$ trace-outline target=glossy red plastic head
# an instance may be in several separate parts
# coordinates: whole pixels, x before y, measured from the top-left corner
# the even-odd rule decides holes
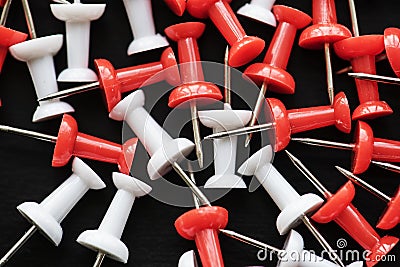
[[[284,105],[280,100],[273,98],[266,98],[266,101],[269,107],[273,117],[275,125],[275,137],[276,139],[274,147],[275,151],[279,151],[283,149],[288,145],[290,141],[291,131],[290,121],[289,120],[287,111]]]
[[[347,98],[344,92],[340,92],[335,96],[333,105],[334,111],[334,113],[335,125],[337,129],[345,133],[350,133],[351,129],[351,116],[350,109]]]
[[[53,154],[52,165],[54,167],[60,167],[66,165],[69,161],[73,154],[74,148],[78,133],[78,126],[76,120],[72,116],[65,114],[62,119],[59,130]]]
[[[17,44],[26,40],[28,36],[27,34],[7,28],[3,26],[0,26],[0,72],[1,72],[4,61],[8,52],[9,47],[13,45]],[[3,3],[4,5],[4,0]]]
[[[8,0],[0,0],[0,7],[3,7],[7,1]]]
[[[396,193],[392,198],[390,202],[388,203],[387,208],[381,217],[376,227],[380,229],[387,230],[389,230],[395,227],[399,224],[400,220],[400,187],[399,187]]]
[[[384,49],[384,39],[383,35],[362,35],[364,36],[353,37],[342,40],[335,43],[334,46],[335,53],[341,58],[345,60],[349,60],[350,61],[355,58],[365,56],[375,56],[381,53]]]
[[[372,158],[373,150],[374,138],[372,128],[366,123],[358,120],[357,124],[354,139],[353,157],[352,162],[352,171],[354,174],[358,174],[362,173],[368,169],[370,162]]]
[[[167,27],[164,31],[167,36],[172,40],[176,42],[177,42],[182,39],[189,38],[197,39],[200,38],[203,33],[205,29],[205,24],[200,22],[184,22],[186,23],[181,23],[177,24]],[[181,57],[179,53],[179,58],[181,61]]]
[[[277,20],[281,23],[285,22],[293,26],[297,29],[301,29],[305,27],[309,24],[310,24],[312,19],[310,16],[303,12],[297,9],[290,7],[282,5],[274,5],[272,9],[272,11],[274,14]]]
[[[224,2],[229,3],[233,0],[187,0],[187,9],[190,14],[194,17],[197,18],[204,19],[209,17],[209,9],[213,6],[218,2]]]
[[[355,190],[354,186],[351,181],[349,181],[339,189],[335,194],[330,196],[327,201],[311,218],[315,221],[319,223],[327,223],[332,221],[336,219],[351,203],[355,195]]]
[[[179,108],[187,108],[189,105],[189,101],[195,100],[197,105],[206,105],[222,99],[222,95],[219,88],[215,84],[207,82],[194,82],[190,83],[184,84],[175,88],[170,94],[169,99],[168,106],[172,108],[178,107]]]
[[[400,77],[400,29],[396,28],[387,28],[384,32],[384,39],[385,51],[389,62],[396,76]]]
[[[186,0],[164,0],[164,1],[175,14],[179,16],[182,16],[186,8]]]

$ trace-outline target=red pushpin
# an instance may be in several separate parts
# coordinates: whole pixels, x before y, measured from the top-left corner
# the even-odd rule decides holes
[[[97,59],[94,61],[99,81],[57,92],[58,93],[50,94],[38,100],[43,101],[58,98],[62,98],[79,93],[97,89],[102,89],[108,110],[109,113],[121,99],[122,94],[139,88],[146,82],[147,85],[165,80],[171,85],[175,85],[179,84],[180,80],[179,72],[174,54],[172,48],[166,48],[162,54],[160,61],[136,66],[119,69],[115,70],[113,66],[108,60],[102,59]],[[158,73],[162,73],[162,75],[154,76],[157,78],[149,79]]]
[[[186,0],[164,0],[164,1],[168,6],[176,15],[181,16],[182,16],[186,8]]]
[[[184,238],[190,240],[195,240],[196,244],[201,260],[203,267],[223,267],[224,265],[218,237],[218,230],[226,227],[228,220],[228,211],[221,207],[214,206],[212,207],[201,207],[197,209],[194,209],[181,215],[175,222],[175,227],[178,233]]]
[[[301,142],[306,144],[327,147],[338,149],[351,150],[353,151],[352,167],[352,173],[357,174],[362,173],[368,169],[371,160],[386,162],[400,162],[400,142],[387,139],[375,138],[371,128],[366,122],[358,121],[354,139],[355,140],[353,144],[348,144],[328,141],[310,138],[293,138],[292,140]]]
[[[351,181],[349,181],[334,194],[328,191],[314,175],[306,168],[302,162],[286,150],[287,154],[293,163],[317,189],[320,193],[324,195],[327,201],[311,218],[318,223],[327,223],[334,221],[343,229],[366,250],[370,251],[369,258],[366,262],[367,267],[373,266],[386,256],[397,243],[399,239],[392,236],[388,236],[380,237],[378,234],[362,215],[351,203],[355,195],[355,188]]]
[[[238,67],[248,63],[260,54],[264,48],[265,42],[260,38],[252,36],[247,36],[245,32],[229,4],[232,0],[187,0],[186,7],[189,13],[195,18],[204,19],[209,17],[230,45],[231,47],[229,54],[229,65],[233,67]]]
[[[331,44],[352,36],[351,32],[344,26],[337,23],[336,10],[334,0],[313,0],[312,8],[313,20],[313,25],[305,29],[302,33],[299,39],[299,45],[304,48],[309,49],[324,49],[326,68],[327,81],[328,93],[331,104],[333,103],[334,93],[333,77],[331,64],[330,45]]]
[[[197,43],[197,39],[203,34],[205,28],[205,24],[197,22],[188,22],[186,23],[176,24],[165,29],[165,33],[169,38],[178,43],[179,58],[181,78],[182,85],[178,86],[170,93],[168,106],[172,108],[186,108],[188,103],[190,104],[195,145],[196,145],[196,152],[200,167],[203,167],[203,156],[200,137],[197,109],[197,105],[205,105],[222,99],[222,95],[219,88],[214,84],[209,82],[205,82],[202,68],[200,60],[201,60]]]
[[[24,33],[7,28],[5,25],[12,0],[1,0],[0,4],[3,8],[0,19],[0,73],[6,56],[8,52],[8,48],[11,46],[24,41],[27,39],[28,35]]]
[[[297,30],[306,27],[311,21],[311,17],[304,13],[296,9],[281,5],[275,5],[272,10],[276,18],[279,23],[265,57],[263,63],[255,63],[251,65],[245,70],[244,74],[258,84],[262,84],[260,92],[250,121],[248,126],[254,126],[261,110],[267,88],[268,86],[271,91],[286,94],[293,94],[295,90],[295,82],[292,76],[285,70],[287,66],[289,58],[293,45]],[[251,139],[251,135],[249,135],[244,145],[247,146]]]
[[[3,131],[17,134],[53,143],[55,143],[52,162],[52,167],[60,167],[66,165],[73,156],[110,163],[117,164],[120,171],[125,174],[129,174],[132,162],[135,152],[138,139],[134,138],[130,139],[122,145],[82,133],[78,132],[77,121],[71,116],[64,113],[57,137],[32,131],[20,129],[8,126],[0,125],[0,131]]]
[[[400,222],[400,187],[398,187],[396,194],[392,197],[387,196],[387,195],[350,172],[340,167],[335,166],[340,172],[350,180],[368,191],[380,199],[388,203],[387,207],[385,211],[381,217],[376,227],[380,229],[389,230],[397,226]]]

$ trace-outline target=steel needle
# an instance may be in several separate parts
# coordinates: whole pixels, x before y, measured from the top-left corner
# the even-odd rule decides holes
[[[17,134],[19,135],[28,137],[45,141],[53,143],[56,143],[57,141],[57,137],[45,134],[39,133],[34,131],[26,130],[8,126],[2,125],[0,125],[0,131]]]
[[[38,99],[38,101],[45,101],[55,99],[59,99],[63,98],[77,94],[82,93],[80,92],[85,92],[93,90],[100,88],[100,84],[97,80],[97,82],[95,82],[79,86],[63,90],[46,96],[42,98]]]
[[[7,0],[4,5],[2,11],[0,19],[0,25],[3,26],[6,24],[7,16],[8,18],[9,11],[12,1],[13,0]]]
[[[252,116],[248,125],[249,126],[254,126],[256,122],[257,118],[261,111],[265,98],[265,94],[267,90],[267,83],[265,80],[262,85],[253,111]],[[245,147],[248,147],[252,137],[252,133],[249,133],[246,138],[245,143]]]
[[[384,76],[372,74],[362,73],[348,73],[348,75],[357,79],[373,81],[390,84],[400,85],[400,78],[397,78]]]
[[[334,92],[333,77],[331,61],[330,49],[330,45],[329,43],[325,43],[324,46],[324,51],[326,67],[326,73],[328,96],[329,96],[330,104],[333,105],[334,99]]]
[[[352,67],[351,65],[347,67],[346,67],[335,72],[335,74],[342,74],[347,72],[352,71]],[[375,62],[379,62],[387,59],[387,55],[384,53],[382,54],[380,54],[376,56],[375,61]]]
[[[354,148],[354,144],[345,144],[345,143],[329,141],[311,138],[293,138],[290,140],[310,145],[331,148],[346,150],[351,150]]]
[[[226,48],[224,60],[224,96],[225,103],[230,105],[231,103],[231,70],[228,63],[229,59],[229,46],[226,47]]]
[[[36,39],[37,37],[35,28],[32,16],[29,5],[28,0],[22,0],[22,3],[24,11],[27,24],[29,33],[31,39]]]
[[[104,253],[100,252],[99,251],[96,257],[96,259],[94,263],[93,267],[100,267],[106,255]]]
[[[238,129],[214,133],[203,138],[206,139],[212,139],[223,138],[231,136],[235,136],[252,133],[264,131],[272,129],[275,125],[275,123],[268,123],[264,124],[252,126],[249,126]]]
[[[196,153],[200,168],[203,168],[203,154],[201,141],[200,132],[199,122],[198,115],[197,106],[195,101],[190,101],[191,118],[193,130],[194,138]]]
[[[375,164],[377,166],[382,168],[393,172],[400,173],[400,166],[399,166],[389,163],[377,161],[373,161],[372,159],[371,163]]]

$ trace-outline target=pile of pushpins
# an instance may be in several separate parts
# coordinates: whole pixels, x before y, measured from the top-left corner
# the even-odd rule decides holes
[[[246,245],[271,254],[279,267],[376,266],[392,255],[399,240],[394,230],[400,222],[400,188],[398,184],[388,193],[359,177],[373,165],[400,174],[400,166],[393,164],[400,161],[400,141],[376,137],[369,121],[394,114],[394,110],[379,96],[378,83],[400,84],[400,28],[389,27],[379,34],[361,35],[358,26],[356,0],[348,0],[347,14],[351,22],[351,29],[338,22],[334,0],[311,0],[312,14],[269,0],[251,0],[237,9],[231,8],[231,0],[160,0],[165,12],[172,12],[178,22],[160,30],[155,24],[156,19],[151,0],[124,0],[119,16],[126,15],[134,40],[125,44],[128,56],[141,55],[144,59],[150,51],[160,51],[158,60],[117,68],[106,58],[96,58],[92,65],[90,48],[100,41],[91,38],[91,24],[98,23],[107,12],[106,5],[77,0],[55,0],[47,5],[55,19],[65,24],[65,33],[38,37],[35,26],[35,13],[30,10],[38,1],[21,0],[27,27],[27,33],[8,28],[6,21],[17,0],[0,0],[2,11],[0,21],[0,68],[14,60],[27,63],[37,100],[37,107],[32,116],[32,123],[61,119],[57,135],[1,124],[0,131],[53,143],[52,167],[72,166],[71,175],[39,202],[28,201],[18,205],[17,210],[31,226],[13,246],[10,238],[2,239],[10,248],[0,260],[0,266],[18,266],[18,254],[23,257],[30,238],[37,232],[44,236],[40,241],[59,246],[63,236],[62,222],[88,192],[105,188],[104,174],[95,172],[87,163],[95,161],[113,165],[112,179],[115,195],[109,203],[98,199],[92,208],[107,207],[96,227],[82,225],[75,244],[67,245],[77,250],[83,247],[93,251],[93,267],[128,264],[135,265],[135,251],[130,259],[130,244],[123,241],[124,230],[139,221],[127,221],[134,205],[141,206],[141,198],[152,198],[152,184],[172,176],[180,180],[189,194],[193,205],[185,210],[176,208],[180,215],[170,222],[170,235],[176,235],[194,248],[184,253],[176,253],[175,261],[164,262],[158,258],[147,266],[222,267],[226,258],[220,237],[231,240],[233,246],[240,244],[240,254],[247,254]],[[228,208],[213,204],[208,192],[226,190],[221,198],[229,197],[229,191],[248,189],[248,176],[256,181],[278,208],[271,211],[260,205],[256,211],[274,216],[276,229],[268,229],[268,235],[256,239],[253,233],[243,232],[240,228],[228,226]],[[326,105],[292,109],[286,108],[282,101],[268,96],[271,92],[277,95],[295,94],[297,77],[288,67],[294,47],[306,50],[319,50],[325,69]],[[109,119],[119,122],[134,135],[118,143],[102,138],[93,131],[80,131],[73,115],[74,107],[66,100],[71,96],[100,89]],[[291,141],[297,142],[305,152],[309,149],[315,153],[325,148],[310,148],[305,145],[352,151],[351,168],[331,165],[333,171],[343,175],[344,181],[338,190],[331,190],[298,157],[286,149]],[[189,115],[190,137],[172,133],[160,124],[155,112],[147,108],[146,101],[154,84],[169,85],[168,109]],[[208,27],[220,35],[226,49],[214,52],[220,55],[223,86],[208,79],[201,55],[200,41]],[[239,70],[243,79],[257,89],[248,109],[235,109],[233,70]],[[286,170],[273,163],[275,153],[285,151],[284,155],[304,179],[299,184],[309,183],[316,190],[299,193],[296,188],[298,184],[284,176]],[[345,135],[354,135],[351,143],[292,136],[296,134],[332,126]],[[378,219],[359,211],[353,202],[360,191],[369,193],[368,201],[385,203]],[[338,235],[353,241],[363,256],[356,259],[343,258],[332,241]],[[350,104],[344,91],[335,90],[334,81],[337,75],[353,80],[359,102]],[[272,39],[263,40],[241,24],[245,18],[273,32]],[[64,45],[66,49],[66,66],[57,74],[54,58]],[[203,168],[212,156],[211,167],[215,173],[202,185],[199,181],[203,173],[194,170]],[[392,69],[393,77],[377,75],[376,64],[386,60]],[[319,254],[307,249],[306,239],[312,238],[325,253]],[[140,146],[147,157],[145,164],[134,164]],[[324,233],[324,225],[335,221],[338,234]],[[165,203],[154,202],[152,224],[157,224],[157,212]],[[268,240],[274,235],[285,237],[281,244],[271,244]],[[336,61],[348,62],[348,67],[340,70],[332,68]],[[237,158],[246,148],[249,155],[240,163]],[[261,133],[268,133],[267,142],[258,142]],[[252,202],[251,192],[245,191],[247,205]],[[66,258],[77,258],[70,248]],[[206,142],[211,144],[212,152],[204,148]],[[152,233],[161,240],[165,233]],[[163,250],[153,239],[154,249]],[[142,179],[138,174],[144,172],[149,176]],[[272,264],[258,260],[259,266]],[[205,128],[212,134],[201,135]],[[134,236],[147,235],[130,231]],[[40,264],[48,266],[44,257]],[[108,1],[107,7],[113,5],[115,1]],[[394,260],[390,266],[399,266]]]

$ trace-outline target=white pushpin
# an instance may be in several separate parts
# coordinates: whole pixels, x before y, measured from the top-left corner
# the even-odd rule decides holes
[[[197,262],[195,252],[192,250],[185,252],[180,258],[178,263],[178,267],[198,267],[198,263]]]
[[[144,107],[145,101],[145,96],[142,90],[137,90],[126,97],[118,103],[110,113],[109,117],[115,120],[120,121],[124,120],[127,123],[144,146],[151,158],[148,163],[147,169],[150,179],[154,180],[159,178],[168,173],[172,168],[173,163],[178,163],[191,153],[194,147],[194,143],[186,138],[179,138],[173,139],[153,118],[146,110]]]
[[[37,38],[33,22],[28,3],[28,0],[23,0],[23,5],[28,25],[29,32],[32,39],[12,46],[9,49],[13,57],[19,60],[27,63],[36,92],[38,99],[42,98],[50,94],[58,92],[58,88],[55,71],[53,56],[61,49],[63,42],[63,35],[60,34]],[[47,120],[63,114],[65,113],[74,112],[73,107],[66,103],[59,100],[51,101],[40,101],[38,106],[33,116],[32,122],[37,122]]]
[[[3,266],[32,235],[38,230],[49,240],[55,245],[58,246],[62,239],[63,231],[60,224],[67,215],[77,203],[85,194],[89,189],[93,189],[97,190],[105,187],[104,183],[101,179],[91,168],[78,158],[74,158],[72,165],[73,174],[39,204],[34,202],[24,202],[17,207],[18,211],[33,225],[27,232],[10,250],[0,261],[0,266]]]
[[[155,28],[152,11],[151,0],[123,0],[130,24],[134,39],[129,46],[127,51],[128,55],[158,48],[168,46],[169,44],[166,38],[155,32]]]
[[[204,188],[246,188],[246,185],[241,177],[235,174],[236,164],[237,142],[237,136],[230,137],[213,140],[214,150],[214,161],[215,175],[209,178],[205,184]],[[212,128],[214,133],[222,131],[238,129],[244,127],[250,120],[252,112],[247,110],[232,110],[230,104],[224,103],[224,110],[215,110],[199,111],[198,114],[201,123],[207,127]]]
[[[58,77],[58,81],[63,82],[84,82],[97,81],[97,76],[95,72],[88,68],[90,35],[90,25],[91,21],[99,19],[103,15],[106,5],[104,4],[84,4],[80,3],[80,0],[75,0],[73,4],[51,4],[51,11],[56,18],[60,20],[65,21],[66,27],[67,57],[68,61],[68,68],[61,72]]]
[[[236,12],[240,15],[245,16],[250,18],[275,27],[276,27],[276,19],[274,15],[271,10],[275,2],[275,0],[251,0],[250,3],[247,3]]]
[[[115,195],[98,229],[96,230],[87,230],[80,234],[77,240],[78,243],[92,250],[99,251],[94,266],[99,267],[101,264],[105,256],[120,262],[127,263],[129,255],[129,251],[125,244],[120,240],[133,205],[136,198],[146,195],[153,189],[145,183],[133,177],[121,173],[113,172],[113,181],[118,190]]]

